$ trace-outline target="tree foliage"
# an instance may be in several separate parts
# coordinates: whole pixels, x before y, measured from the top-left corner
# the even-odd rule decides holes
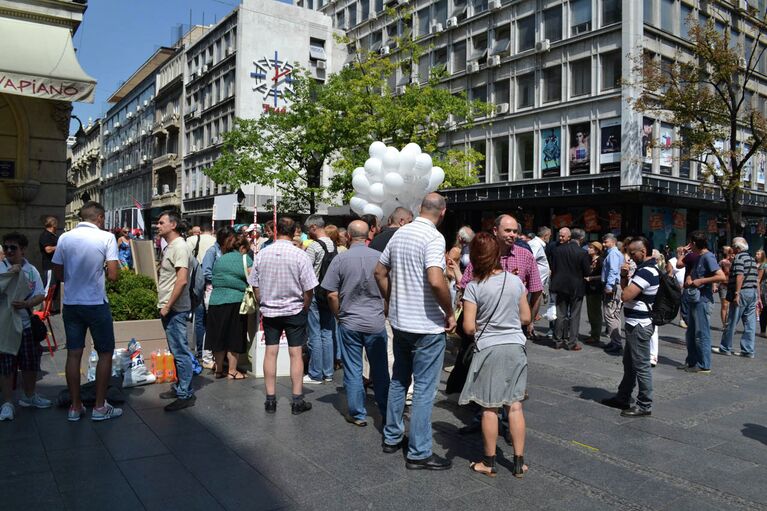
[[[345,203],[351,193],[351,172],[368,158],[368,147],[373,141],[380,140],[400,148],[411,142],[419,144],[423,151],[432,154],[434,162],[445,170],[446,177],[443,186],[465,186],[476,182],[476,174],[483,156],[471,149],[464,151],[442,149],[439,144],[440,138],[455,125],[450,120],[471,124],[473,117],[489,114],[491,106],[479,101],[470,102],[464,93],[454,95],[439,82],[445,75],[444,67],[432,69],[428,82],[419,85],[415,74],[419,57],[423,51],[406,29],[403,35],[392,40],[396,49],[388,56],[353,48],[352,40],[338,40],[350,49],[350,63],[339,72],[329,76],[323,85],[307,71],[295,69],[290,106],[284,111],[266,111],[258,119],[237,119],[235,128],[224,135],[223,154],[206,173],[216,182],[237,186],[248,182],[279,187],[282,210],[313,213],[320,202],[330,203],[340,195]],[[405,27],[409,25],[410,12],[390,9],[386,16],[399,17]],[[322,187],[322,172],[331,166],[334,172],[330,186]],[[403,77],[398,83],[406,83],[403,92],[392,77]]]
[[[764,149],[767,133],[767,123],[763,114],[752,101],[758,87],[754,75],[766,49],[760,42],[763,38],[761,30],[757,28],[754,43],[748,47],[732,39],[730,30],[718,31],[712,19],[701,25],[691,18],[687,22],[689,35],[688,44],[679,50],[672,64],[644,54],[638,67],[641,74],[641,92],[634,105],[637,110],[656,114],[658,118],[679,127],[681,135],[674,143],[680,150],[681,158],[698,163],[699,175],[704,185],[720,189],[728,210],[730,228],[737,234],[742,233],[742,208],[744,172],[758,151]]]

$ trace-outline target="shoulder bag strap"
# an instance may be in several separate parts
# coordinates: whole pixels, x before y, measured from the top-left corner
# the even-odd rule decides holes
[[[243,268],[246,280],[247,280],[248,276],[247,265],[247,254],[243,254],[242,257]]]
[[[503,270],[504,276],[501,292],[499,294],[499,298],[492,312],[482,330],[479,335],[475,337],[475,342],[474,340],[475,345],[481,337],[487,327],[491,321],[502,299],[505,288],[506,281],[508,272],[504,271]]]

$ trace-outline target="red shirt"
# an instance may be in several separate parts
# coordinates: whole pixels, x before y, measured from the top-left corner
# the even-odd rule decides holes
[[[528,293],[539,292],[543,289],[538,268],[534,257],[531,252],[520,247],[516,246],[512,246],[507,254],[500,257],[502,268],[506,271],[517,275],[522,281],[526,288]],[[473,278],[473,265],[469,263],[458,286],[463,289]]]

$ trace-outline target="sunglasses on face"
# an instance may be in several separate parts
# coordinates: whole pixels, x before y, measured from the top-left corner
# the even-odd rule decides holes
[[[8,252],[15,251],[19,249],[19,246],[17,245],[2,245],[2,248],[4,252]]]

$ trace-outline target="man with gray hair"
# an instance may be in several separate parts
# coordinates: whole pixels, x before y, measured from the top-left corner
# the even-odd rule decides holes
[[[724,355],[732,355],[732,341],[738,321],[743,321],[744,330],[740,344],[742,357],[754,358],[756,319],[756,308],[759,295],[758,290],[757,265],[754,259],[748,252],[749,245],[743,237],[737,237],[732,240],[731,245],[735,255],[730,272],[726,298],[730,303],[727,325],[721,339],[719,348],[713,347],[712,351]]]
[[[620,272],[624,262],[624,258],[617,246],[617,238],[611,232],[602,237],[606,254],[603,263],[601,279],[605,286],[602,307],[602,313],[610,340],[604,351],[608,353],[617,355],[622,351],[621,323],[621,299]],[[590,339],[595,344],[599,343],[599,339]]]
[[[363,348],[371,367],[371,374],[375,397],[382,418],[386,418],[386,408],[390,381],[387,356],[387,333],[385,328],[384,303],[374,277],[374,271],[381,253],[365,245],[370,228],[363,220],[355,220],[348,225],[348,232],[351,238],[351,246],[332,261],[321,284],[327,292],[329,307],[339,323],[340,342],[343,347],[341,354],[344,366],[343,379],[347,397],[348,411],[346,421],[362,428],[367,425],[366,401],[363,380]]]
[[[308,340],[310,356],[308,368],[308,373],[303,379],[303,384],[320,384],[326,382],[332,382],[334,370],[334,356],[333,333],[335,329],[335,321],[328,304],[326,292],[318,285],[314,293],[308,315]],[[310,259],[317,279],[320,283],[324,277],[321,273],[324,258],[334,258],[337,254],[335,245],[325,232],[325,221],[320,215],[311,215],[304,222],[305,229],[312,241],[306,249],[306,254]]]

